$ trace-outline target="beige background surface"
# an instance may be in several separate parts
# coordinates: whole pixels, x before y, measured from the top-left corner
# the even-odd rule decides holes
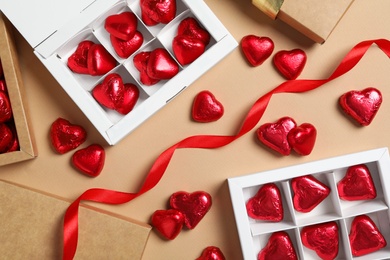
[[[269,59],[261,66],[254,68],[249,66],[238,48],[140,127],[114,147],[107,146],[103,139],[34,55],[31,48],[20,35],[16,33],[16,40],[39,154],[35,160],[6,166],[0,168],[0,178],[26,185],[72,200],[88,188],[99,187],[131,192],[136,192],[154,161],[162,151],[184,138],[196,134],[209,134],[228,135],[235,134],[247,112],[256,99],[283,82],[283,78],[277,73]],[[156,209],[164,209],[170,195],[178,190],[191,191],[201,190],[209,192],[214,200],[210,211],[194,230],[182,232],[174,241],[163,241],[154,231],[150,236],[143,259],[195,259],[206,246],[213,245],[220,247],[228,259],[241,259],[241,252],[228,190],[226,179],[251,173],[380,147],[388,147],[390,143],[390,124],[388,120],[390,109],[390,61],[378,48],[372,47],[356,68],[344,76],[325,85],[319,89],[303,94],[279,94],[273,97],[259,125],[274,121],[283,116],[292,116],[298,123],[309,122],[316,126],[318,133],[316,145],[311,155],[305,157],[293,155],[286,157],[278,156],[258,144],[252,131],[226,147],[214,150],[185,149],[176,151],[163,179],[154,189],[130,203],[118,206],[93,205],[147,223],[151,215]],[[307,64],[300,78],[320,79],[328,77],[345,54],[357,43],[363,40],[388,37],[390,33],[390,0],[356,0],[328,40],[323,45],[315,44],[280,21],[272,21],[252,6],[249,0],[205,0],[238,42],[247,33],[270,37],[275,43],[275,51],[286,49],[303,48],[308,56]],[[52,150],[48,138],[50,125],[59,116],[85,127],[89,135],[84,147],[92,143],[105,145],[107,155],[104,169],[99,177],[92,179],[78,173],[70,164],[71,153],[59,156]],[[367,127],[358,127],[343,115],[337,104],[339,96],[349,90],[370,87],[376,87],[382,91],[384,102],[372,124]],[[202,124],[191,121],[190,112],[193,98],[200,90],[210,90],[225,105],[224,117],[215,123]]]

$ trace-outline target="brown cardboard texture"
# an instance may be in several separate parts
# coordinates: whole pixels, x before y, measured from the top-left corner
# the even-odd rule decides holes
[[[13,113],[14,120],[20,147],[19,151],[0,154],[0,166],[35,158],[37,154],[34,141],[33,139],[32,128],[29,121],[26,99],[24,93],[16,50],[14,44],[10,24],[0,13],[0,58],[2,63],[5,79]]]
[[[0,181],[0,251],[1,259],[61,259],[62,253],[62,238],[63,216],[70,203],[64,200],[8,182]],[[151,229],[149,225],[89,207],[81,206],[79,213],[79,239],[75,259],[141,259]]]

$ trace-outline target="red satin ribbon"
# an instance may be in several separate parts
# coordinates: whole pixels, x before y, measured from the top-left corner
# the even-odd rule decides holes
[[[364,55],[371,45],[376,44],[390,59],[390,41],[383,39],[375,39],[361,42],[351,49],[349,53],[345,56],[337,68],[327,79],[317,80],[292,80],[286,81],[275,88],[258,99],[251,108],[242,124],[241,128],[236,135],[228,136],[204,135],[191,136],[180,141],[162,152],[156,160],[145,179],[143,184],[137,193],[128,193],[111,190],[95,188],[87,190],[72,203],[67,210],[64,217],[64,235],[63,260],[73,259],[76,251],[78,239],[78,212],[81,201],[89,201],[110,204],[122,204],[130,201],[155,187],[162,177],[176,149],[183,148],[205,148],[210,149],[222,147],[232,142],[247,133],[255,127],[263,115],[273,94],[281,93],[298,93],[310,91],[346,73],[356,65]]]

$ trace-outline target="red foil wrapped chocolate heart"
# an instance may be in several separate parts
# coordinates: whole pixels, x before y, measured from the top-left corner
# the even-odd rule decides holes
[[[103,147],[97,144],[93,144],[83,149],[81,149],[75,152],[72,157],[72,162],[75,168],[87,175],[91,177],[97,177],[101,172],[104,166],[105,160],[105,151]]]
[[[130,112],[134,107],[139,97],[139,89],[134,84],[130,83],[124,84],[122,79],[120,75],[116,73],[111,73],[105,77],[102,83],[95,86],[92,92],[93,97],[102,105],[107,108],[115,110],[122,114],[126,114]]]
[[[181,65],[186,65],[191,63],[204,53],[206,47],[203,41],[196,39],[187,37],[182,35],[179,35],[175,37],[172,43],[172,48],[175,56],[178,61]]]
[[[184,223],[188,229],[194,229],[203,218],[210,209],[212,205],[212,199],[210,195],[206,192],[202,191],[198,191],[191,193],[186,192],[180,191],[171,195],[170,200],[170,204],[171,208],[175,209],[183,213],[184,217]]]
[[[361,256],[366,255],[379,250],[387,245],[386,241],[382,234],[376,225],[369,216],[365,215],[361,215],[354,218],[351,225],[351,229],[349,235],[350,244],[353,256]]]
[[[58,153],[63,154],[67,152],[76,148],[86,141],[87,133],[84,128],[78,125],[72,124],[69,121],[62,118],[59,118],[53,122],[50,129],[50,137],[51,143],[53,147]]]
[[[150,52],[150,53],[147,65],[146,71],[149,77],[156,79],[163,80],[170,79],[174,77],[179,71],[179,67],[175,60],[171,57],[167,50],[162,48],[157,48]]]
[[[367,126],[371,123],[378,111],[381,105],[382,101],[382,96],[381,92],[377,89],[371,87],[360,91],[350,91],[342,95],[339,100],[339,103],[344,112],[363,126]]]
[[[292,179],[291,183],[293,192],[294,192],[293,199],[293,203],[294,207],[297,211],[306,213],[311,211],[325,199],[330,193],[330,188],[312,176],[309,175],[297,177]]]
[[[197,260],[225,260],[225,257],[222,252],[218,247],[212,246],[207,246],[202,252],[201,256],[196,259]]]
[[[175,209],[170,209],[166,210],[156,210],[153,214],[151,218],[151,223],[156,230],[160,233],[160,235],[169,240],[172,240],[176,238],[181,231],[184,224],[184,219],[185,221],[184,215],[179,211]]]
[[[113,69],[116,65],[116,61],[101,44],[94,44],[89,48],[87,60],[87,65],[89,74],[93,76],[103,75],[107,73]]]
[[[289,155],[291,151],[291,147],[287,139],[287,135],[292,129],[296,127],[296,123],[292,118],[288,117],[282,117],[274,123],[267,123],[260,126],[256,132],[258,140],[268,147],[274,150],[283,155]]]
[[[377,195],[376,190],[370,171],[366,165],[362,164],[349,167],[347,171],[345,176],[338,182],[337,187],[339,195],[341,199],[350,201],[361,200],[368,200],[376,198]]]
[[[195,98],[192,107],[192,117],[195,121],[204,123],[216,121],[222,117],[224,113],[224,108],[221,102],[218,101],[213,94],[209,91],[205,90],[198,93]]]
[[[259,253],[257,259],[260,260],[282,259],[285,260],[298,260],[296,252],[292,242],[287,232],[283,231],[279,231],[272,234],[269,239],[266,245]]]
[[[248,61],[252,66],[257,66],[261,65],[264,61],[270,57],[274,49],[274,44],[272,40],[270,38],[266,37],[261,37],[254,35],[247,35],[241,39],[241,49],[243,53]]]
[[[246,205],[246,209],[249,217],[258,220],[270,221],[275,222],[279,222],[283,220],[284,214],[282,199],[280,191],[278,187],[272,183],[268,183],[270,184],[265,184],[260,188],[256,194],[247,201]]]
[[[309,249],[314,250],[319,257],[324,260],[332,260],[336,258],[338,254],[339,250],[339,239],[338,226],[336,222],[332,221],[333,222],[322,223],[304,227],[301,231],[301,236],[302,244]]]
[[[187,17],[180,22],[179,27],[178,25],[177,35],[185,36],[189,38],[200,40],[207,46],[209,44],[210,40],[211,37],[209,32],[202,27],[195,18],[191,17]]]
[[[91,46],[95,44],[94,42],[87,40],[86,40],[79,43],[74,53],[69,56],[67,63],[67,65],[71,71],[81,74],[89,74],[88,65],[88,53]]]
[[[161,80],[159,79],[155,79],[150,77],[147,73],[147,66],[151,52],[140,52],[134,56],[133,61],[134,65],[136,68],[140,73],[140,79],[141,83],[147,86],[150,86],[156,84]]]
[[[13,134],[10,128],[4,123],[0,123],[0,153],[2,153],[7,152],[9,148],[12,145],[13,137],[14,139]]]
[[[289,143],[292,149],[296,152],[301,155],[308,155],[312,152],[316,140],[317,132],[316,128],[311,124],[307,123],[304,123],[290,130],[287,137]]]
[[[15,127],[15,123],[12,121],[7,123],[12,133],[12,139],[9,146],[8,147],[5,152],[11,152],[20,150],[19,140],[17,134],[16,128]],[[1,132],[0,134],[1,136]]]
[[[160,23],[167,24],[175,18],[176,14],[176,0],[140,0],[141,13],[141,17],[144,23],[149,26],[153,26]]]
[[[134,13],[130,12],[123,12],[123,13],[111,15],[106,18],[105,22],[104,27],[109,34],[115,37],[124,41],[128,41],[133,38],[137,29],[137,25],[138,21],[137,18]]]
[[[138,31],[136,31],[133,37],[128,40],[123,40],[116,37],[112,35],[110,35],[110,40],[113,47],[118,56],[125,59],[129,57],[130,56],[141,47],[144,40],[142,33]]]
[[[11,103],[8,96],[5,91],[0,91],[0,123],[4,123],[8,121],[12,118],[13,115],[12,110]]]
[[[297,78],[301,73],[306,63],[307,58],[306,54],[303,50],[299,49],[295,49],[291,50],[283,50],[276,53],[274,57],[273,62],[275,66],[282,75],[287,79],[292,80]]]

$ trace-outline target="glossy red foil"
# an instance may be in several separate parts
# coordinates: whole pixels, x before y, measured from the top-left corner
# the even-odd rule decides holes
[[[283,220],[284,213],[282,199],[279,188],[273,183],[264,184],[258,191],[254,197],[250,198],[246,204],[246,208],[247,210],[248,216],[254,219],[268,221],[278,222]]]
[[[205,90],[198,93],[194,99],[192,107],[192,111],[191,113],[193,120],[203,123],[211,122],[216,121],[222,117],[224,113],[224,108],[221,102],[219,102],[213,94],[209,91]]]
[[[301,73],[306,63],[307,58],[306,54],[303,50],[299,49],[295,49],[291,50],[282,50],[277,52],[274,56],[273,62],[275,66],[278,70],[286,79],[291,80],[296,79]]]
[[[269,239],[266,245],[259,253],[257,259],[260,260],[274,260],[278,259],[283,260],[297,260],[298,258],[295,249],[291,240],[288,234],[284,231],[280,231],[272,234]]]
[[[202,252],[201,256],[195,260],[225,260],[225,257],[220,248],[213,246],[207,246]]]
[[[173,240],[174,239],[178,236],[182,229],[184,222],[184,215],[179,211],[175,209],[169,209],[167,210],[156,210],[153,214],[151,218],[151,223],[154,228],[160,233],[160,235],[169,240]]]
[[[84,143],[87,137],[87,133],[83,127],[81,126],[70,123],[67,119],[59,118],[53,122],[50,129],[50,137],[51,143],[53,147],[58,153],[63,154],[78,147],[83,143]]]
[[[376,198],[377,194],[375,186],[370,171],[366,165],[362,164],[361,165],[357,165],[349,167],[347,171],[345,176],[338,182],[337,187],[340,199],[351,201],[360,200],[368,200]]]
[[[141,16],[144,23],[149,26],[153,26],[160,23],[167,24],[175,18],[176,14],[176,0],[141,0],[140,2],[141,12]]]
[[[72,157],[72,162],[76,169],[87,175],[91,177],[97,177],[101,172],[104,166],[105,160],[105,151],[103,147],[97,144],[93,144],[83,149],[81,149],[75,152]]]
[[[312,176],[309,175],[297,177],[292,179],[291,183],[292,185],[292,189],[294,193],[293,198],[293,204],[295,209],[300,212],[306,213],[311,211],[318,205],[328,196],[330,192],[330,188]]]
[[[270,57],[274,49],[274,42],[268,37],[262,37],[255,35],[245,35],[241,40],[240,46],[243,53],[247,60],[251,65],[255,67],[261,65],[266,60]]]
[[[305,227],[301,231],[301,238],[303,245],[310,249],[315,251],[320,258],[324,260],[332,260],[336,258],[338,254],[339,250],[339,238],[338,227],[337,223],[333,221],[333,222],[322,223]]]

